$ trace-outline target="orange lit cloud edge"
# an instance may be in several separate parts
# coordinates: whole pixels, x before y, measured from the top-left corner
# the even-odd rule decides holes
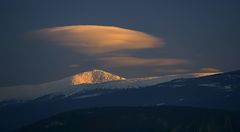
[[[119,50],[136,49],[141,49],[159,47],[163,46],[163,41],[159,38],[143,32],[128,29],[112,26],[107,26],[87,25],[76,25],[72,26],[67,26],[47,28],[43,29],[33,32],[34,36],[43,39],[47,40],[54,41],[58,44],[69,47],[73,48],[78,51],[86,54],[90,54],[103,53]]]

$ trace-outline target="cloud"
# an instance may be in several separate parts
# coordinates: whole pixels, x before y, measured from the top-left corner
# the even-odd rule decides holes
[[[222,73],[222,71],[218,69],[212,68],[203,68],[198,71],[200,72],[194,73],[193,74],[194,76],[199,77],[212,75]]]
[[[213,68],[203,68],[199,70],[199,72],[212,73],[221,72],[221,70]]]
[[[175,68],[169,67],[171,68],[165,68],[161,69],[163,68],[159,69],[155,69],[154,71],[158,73],[162,73],[167,74],[165,73],[172,74],[179,74],[188,73],[191,71],[188,69]]]
[[[112,26],[83,25],[75,25],[71,26],[67,26],[47,28],[35,31],[30,34],[36,39],[46,40],[48,42],[70,48],[79,52],[79,55],[88,56],[88,66],[94,64],[109,68],[114,67],[132,67],[136,66],[141,67],[150,66],[164,66],[171,65],[184,64],[188,62],[188,61],[184,59],[166,58],[162,57],[148,58],[144,58],[144,55],[141,54],[142,58],[137,57],[137,55],[133,56],[128,50],[142,50],[150,48],[161,48],[164,44],[163,39],[154,36],[143,32]],[[74,68],[79,67],[76,65],[69,65],[70,68]]]
[[[58,44],[61,45],[72,48],[82,53],[87,54],[92,54],[103,53],[120,50],[135,49],[141,49],[159,47],[163,46],[163,41],[159,38],[148,34],[143,32],[128,29],[112,26],[107,26],[87,25],[76,25],[72,26],[67,26],[48,28],[43,29],[36,31],[32,33],[35,37],[40,38],[46,40],[53,41]]]
[[[188,61],[183,59],[165,58],[153,58],[155,59],[149,58],[145,58],[131,57],[128,56],[124,57],[107,57],[99,58],[100,61],[103,62],[106,67],[114,67],[131,66],[162,66],[171,65],[184,64],[188,62]]]
[[[71,64],[67,66],[70,68],[77,68],[81,66],[77,64],[76,64]]]

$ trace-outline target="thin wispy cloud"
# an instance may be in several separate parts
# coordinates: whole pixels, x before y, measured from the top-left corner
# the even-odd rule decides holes
[[[158,68],[157,70],[157,67],[154,71],[158,73],[160,73],[167,74],[165,73],[172,74],[181,74],[188,73],[191,71],[189,69],[185,69],[172,67],[168,67],[170,68]]]
[[[76,64],[71,64],[67,66],[70,68],[77,68],[81,66],[77,64]]]
[[[193,73],[194,76],[199,77],[212,75],[222,73],[222,71],[218,69],[212,68],[204,68],[200,69],[197,73]]]
[[[128,57],[124,56],[126,57],[105,57],[98,59],[102,62],[104,62],[104,65],[107,67],[113,67],[130,66],[162,66],[171,65],[184,64],[188,62],[188,61],[183,59],[167,58],[144,58],[132,57]]]

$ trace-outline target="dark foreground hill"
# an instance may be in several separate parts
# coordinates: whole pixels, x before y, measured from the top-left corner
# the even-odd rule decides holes
[[[217,110],[183,107],[178,107],[162,106],[160,107],[112,107],[89,109],[80,110],[76,110],[59,114],[47,119],[42,120],[36,123],[23,128],[16,132],[240,132],[240,113],[236,113]]]

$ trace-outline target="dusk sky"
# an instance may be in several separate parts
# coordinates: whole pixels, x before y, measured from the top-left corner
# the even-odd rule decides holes
[[[240,42],[240,1],[236,0],[204,0],[192,1],[170,0],[65,0],[1,0],[0,3],[0,57],[1,61],[0,76],[0,86],[35,84],[52,81],[67,77],[80,72],[95,69],[102,69],[122,76],[127,78],[138,77],[156,76],[188,73],[238,70],[240,66],[239,56]]]

